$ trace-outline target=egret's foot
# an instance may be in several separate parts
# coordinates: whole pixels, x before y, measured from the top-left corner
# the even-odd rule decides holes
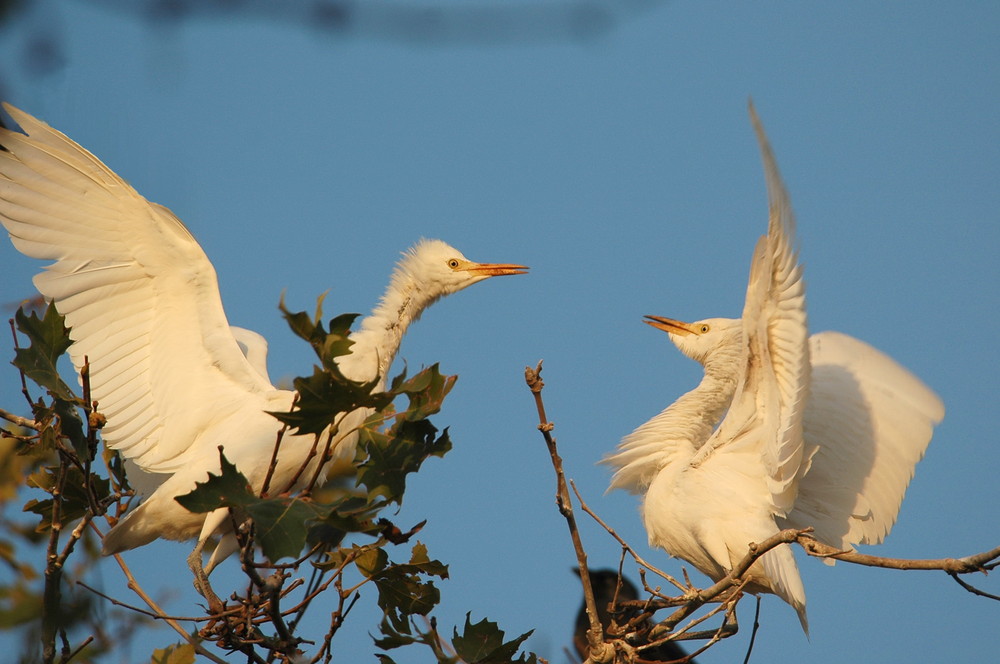
[[[187,560],[189,566],[194,576],[194,586],[197,592],[208,602],[211,613],[218,613],[224,610],[224,604],[214,592],[209,582],[208,577],[202,565],[202,546],[197,546]]]

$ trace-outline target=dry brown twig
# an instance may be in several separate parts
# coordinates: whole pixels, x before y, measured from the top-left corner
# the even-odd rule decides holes
[[[23,428],[35,431],[39,431],[40,427],[34,420],[13,414],[6,410],[0,408],[0,418]]]
[[[574,546],[583,587],[586,610],[590,624],[587,634],[589,649],[589,660],[600,663],[611,662],[615,654],[614,647],[604,641],[604,630],[599,619],[593,590],[590,580],[586,553],[583,547],[576,522],[562,464],[552,432],[554,425],[547,419],[541,394],[544,384],[541,378],[542,361],[539,361],[535,368],[525,367],[525,380],[533,395],[539,418],[539,430],[543,435],[557,478],[556,502],[559,510],[566,520]]]

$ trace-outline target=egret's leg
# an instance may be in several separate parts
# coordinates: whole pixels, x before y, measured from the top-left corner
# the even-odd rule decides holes
[[[187,559],[188,564],[194,576],[194,585],[196,589],[209,603],[210,609],[221,608],[222,603],[211,588],[202,561],[202,552],[208,539],[225,521],[228,517],[228,508],[219,508],[208,514],[205,519],[201,533],[194,549]]]
[[[239,543],[234,533],[228,532],[222,536],[211,556],[207,566],[205,568],[205,575],[211,574],[215,567],[232,554],[239,550]]]

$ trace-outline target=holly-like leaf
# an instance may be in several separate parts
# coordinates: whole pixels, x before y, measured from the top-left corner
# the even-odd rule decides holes
[[[534,664],[538,661],[534,653],[513,659],[521,645],[532,633],[532,630],[508,642],[504,641],[505,634],[496,623],[484,619],[475,624],[471,623],[470,614],[467,614],[463,633],[460,636],[455,628],[452,644],[459,657],[469,664],[505,664],[509,663]]]
[[[423,634],[413,635],[411,632],[409,623],[406,623],[402,630],[396,630],[388,620],[387,618],[383,618],[380,623],[380,630],[384,638],[373,638],[376,647],[387,650],[407,646],[416,643],[423,642]],[[386,656],[377,654],[380,659],[391,662],[392,660]]]
[[[399,647],[388,644],[398,642],[400,635],[411,635],[409,621],[413,615],[427,616],[440,601],[440,593],[432,581],[425,581],[422,576],[432,575],[447,579],[447,567],[437,561],[431,561],[427,556],[425,547],[419,543],[414,548],[410,564],[394,564],[389,561],[387,553],[381,548],[372,548],[356,558],[355,564],[359,571],[374,582],[379,594],[377,602],[388,622],[383,625],[382,633],[388,638],[381,647]]]
[[[296,558],[304,549],[313,519],[322,516],[324,510],[310,501],[293,498],[260,499],[247,505],[243,508],[254,519],[256,539],[264,554],[270,561],[275,562],[285,557]]]
[[[403,416],[408,420],[413,421],[424,419],[439,412],[444,399],[457,381],[457,376],[440,374],[439,365],[435,364],[398,386],[394,391],[402,394],[406,394],[409,400],[409,405]]]
[[[67,437],[81,459],[90,456],[83,421],[77,409],[84,403],[60,377],[57,366],[59,357],[63,355],[72,343],[63,316],[59,314],[54,304],[49,304],[41,318],[34,312],[27,314],[21,308],[14,314],[18,331],[29,339],[30,346],[16,349],[13,364],[31,380],[47,391],[53,397],[53,403],[49,405],[39,402],[32,407],[35,421],[46,423],[58,417],[58,426],[47,442],[54,444],[59,435]]]
[[[322,368],[336,370],[335,358],[349,353],[353,342],[349,337],[351,327],[359,314],[343,314],[331,319],[328,330],[324,329],[322,322],[322,303],[325,295],[318,297],[316,312],[312,318],[304,312],[291,312],[285,305],[283,299],[279,304],[279,308],[293,332],[298,336],[310,343],[321,362]]]
[[[84,516],[91,507],[83,472],[75,466],[71,466],[66,469],[66,477],[59,497],[40,500],[32,499],[25,504],[24,511],[34,513],[42,517],[36,530],[41,533],[52,527],[54,500],[60,500],[59,525],[63,526]],[[31,474],[27,480],[28,486],[38,488],[50,494],[56,490],[58,467],[48,465]],[[92,474],[90,478],[90,486],[97,502],[109,495],[110,485],[108,480]]]
[[[367,427],[362,430],[358,442],[365,455],[358,472],[358,484],[366,487],[370,495],[382,497],[391,502],[401,503],[408,474],[416,472],[429,456],[443,456],[452,446],[447,430],[437,437],[437,429],[427,420],[410,421],[405,419],[398,422],[386,433]]]
[[[382,548],[369,548],[355,558],[355,565],[360,573],[367,577],[372,578],[384,571],[389,562],[387,553]]]
[[[448,566],[436,560],[432,560],[428,557],[426,545],[418,541],[414,546],[412,550],[411,560],[409,564],[411,568],[418,569],[424,574],[436,576],[444,579],[448,578]]]
[[[391,623],[398,629],[414,615],[427,616],[440,601],[440,592],[431,581],[422,582],[417,575],[408,573],[404,566],[391,566],[374,578],[379,594],[377,603]]]
[[[21,308],[15,314],[15,321],[18,331],[29,338],[30,347],[16,349],[14,365],[19,369],[31,380],[55,396],[66,401],[77,400],[72,391],[60,378],[57,367],[57,360],[69,347],[71,343],[63,316],[59,314],[54,304],[50,304],[40,319],[34,311],[27,316]]]
[[[176,644],[163,648],[154,650],[149,664],[194,664],[196,652],[193,644],[187,643],[182,644]]]
[[[175,500],[188,510],[197,513],[206,513],[222,507],[238,508],[253,519],[257,541],[266,557],[273,562],[286,557],[296,557],[303,551],[313,519],[324,517],[328,509],[304,499],[283,497],[263,499],[255,494],[244,476],[226,457],[220,447],[220,474],[208,473],[208,481],[196,483],[196,488],[187,494],[176,496]]]
[[[220,446],[220,474],[208,473],[208,481],[196,483],[196,488],[187,494],[175,496],[175,500],[188,510],[197,513],[206,513],[222,507],[244,507],[260,500],[253,492],[245,476],[225,456]]]
[[[382,408],[390,402],[392,396],[372,391],[378,382],[357,383],[344,377],[338,371],[314,367],[313,374],[308,377],[298,377],[293,380],[293,385],[299,396],[291,412],[270,412],[278,420],[294,429],[296,433],[318,435],[337,422],[342,414],[361,408]]]

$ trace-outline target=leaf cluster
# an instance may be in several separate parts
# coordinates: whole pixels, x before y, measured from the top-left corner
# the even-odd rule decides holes
[[[349,327],[355,315],[337,316],[324,325],[320,303],[314,316],[280,307],[292,331],[311,345],[319,360],[311,376],[294,379],[298,397],[290,413],[273,413],[278,420],[299,433],[313,434],[318,441],[339,425],[346,413],[363,408],[368,415],[359,429],[355,465],[357,472],[353,488],[335,483],[297,494],[259,495],[220,448],[220,471],[177,500],[188,510],[201,513],[230,508],[242,553],[243,566],[255,591],[236,600],[242,609],[236,617],[217,620],[201,633],[230,649],[248,653],[265,643],[273,656],[310,661],[328,660],[334,651],[331,642],[364,586],[374,586],[382,616],[375,644],[382,651],[416,643],[430,647],[440,662],[535,662],[534,657],[513,659],[527,635],[505,642],[502,630],[488,620],[466,625],[462,633],[456,631],[450,645],[444,643],[435,630],[421,627],[421,621],[433,623],[431,615],[442,599],[435,581],[448,578],[448,566],[429,556],[426,546],[418,541],[407,547],[407,556],[396,562],[396,548],[409,543],[427,522],[405,529],[396,525],[387,510],[403,503],[407,476],[418,471],[429,457],[443,457],[453,446],[447,430],[439,431],[429,418],[438,413],[457,377],[442,374],[436,364],[410,377],[403,371],[381,392],[378,381],[358,383],[344,377],[335,360],[350,352]],[[294,636],[295,628],[312,599],[324,591],[336,592],[330,631],[312,660],[300,653],[301,639]],[[313,571],[295,605],[286,582],[307,559]],[[256,570],[273,568],[277,572],[264,580]],[[265,562],[253,559],[254,546],[259,547]],[[247,624],[256,625],[250,635],[240,631]],[[279,602],[294,605],[278,610]]]
[[[106,626],[107,613],[92,595],[77,588],[72,580],[81,578],[96,564],[100,551],[88,526],[128,494],[120,459],[108,451],[101,457],[109,471],[104,477],[94,469],[102,420],[90,400],[86,365],[81,374],[84,396],[80,396],[60,377],[59,362],[72,342],[62,316],[52,304],[41,313],[18,310],[12,322],[16,337],[13,365],[18,370],[31,418],[6,418],[20,423],[0,429],[0,507],[4,507],[0,523],[0,559],[15,572],[12,582],[0,584],[0,629],[17,629],[35,645],[26,648],[32,661],[64,661],[71,656],[86,660],[98,657],[125,641],[120,635],[133,629],[135,617],[113,610],[114,620]],[[37,518],[32,522],[7,514],[7,504],[27,492],[31,495],[23,506],[24,513]],[[75,633],[90,634],[74,649],[71,645]],[[44,396],[32,398],[29,384],[42,388]]]

